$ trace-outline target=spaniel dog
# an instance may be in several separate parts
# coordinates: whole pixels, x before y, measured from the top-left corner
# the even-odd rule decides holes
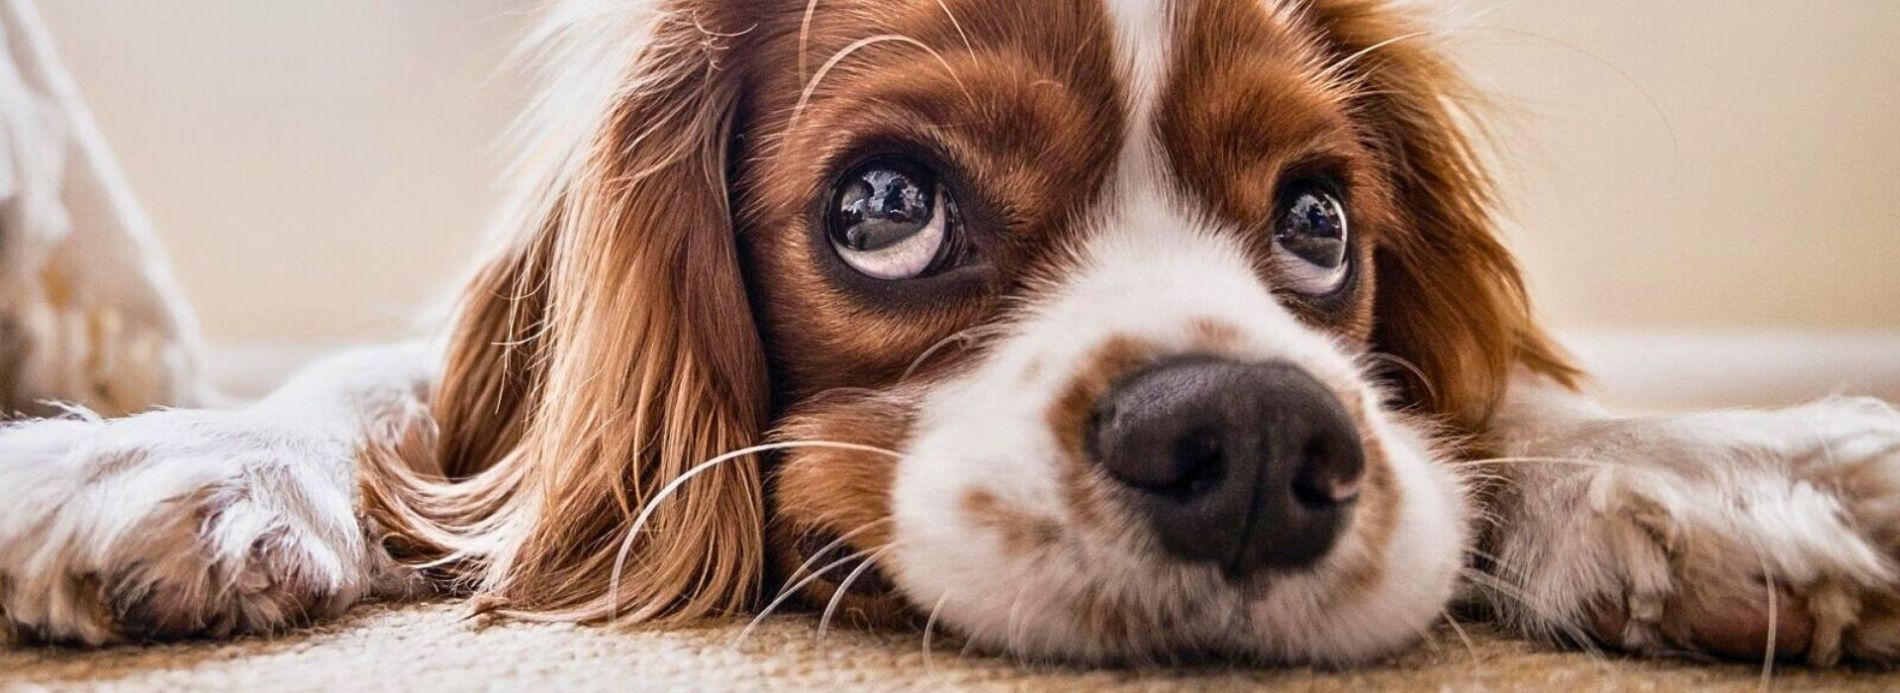
[[[374,598],[463,593],[485,614],[587,622],[673,622],[773,610],[792,598],[860,622],[949,630],[978,647],[1034,659],[1108,663],[1211,656],[1249,662],[1355,664],[1407,648],[1454,606],[1477,606],[1511,633],[1562,642],[1592,641],[1635,652],[1893,661],[1900,640],[1900,413],[1876,400],[1832,399],[1792,409],[1630,417],[1608,413],[1575,392],[1580,376],[1532,318],[1516,266],[1488,213],[1493,193],[1458,108],[1472,96],[1409,6],[1378,0],[584,0],[555,7],[540,41],[551,85],[532,108],[509,237],[473,279],[446,339],[335,356],[245,409],[160,411],[113,421],[77,414],[0,431],[0,621],[30,638],[87,644],[278,631]]]

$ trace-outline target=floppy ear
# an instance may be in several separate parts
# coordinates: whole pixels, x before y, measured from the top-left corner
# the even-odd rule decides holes
[[[1355,105],[1374,126],[1371,145],[1387,165],[1403,227],[1386,237],[1376,254],[1377,282],[1375,348],[1410,361],[1420,369],[1426,382],[1408,385],[1409,395],[1463,431],[1476,431],[1489,420],[1513,371],[1521,367],[1572,386],[1579,374],[1533,319],[1516,262],[1497,236],[1492,213],[1493,187],[1458,116],[1457,104],[1473,97],[1461,75],[1432,45],[1435,34],[1387,0],[1325,0],[1311,5],[1312,17],[1363,86]]]
[[[746,607],[755,595],[763,564],[761,472],[755,459],[738,459],[698,474],[662,499],[661,490],[703,461],[754,444],[767,414],[765,365],[738,265],[726,183],[728,132],[742,87],[737,64],[724,62],[722,23],[698,3],[668,2],[652,14],[617,21],[645,26],[646,42],[622,56],[623,37],[559,58],[564,68],[595,69],[591,61],[634,61],[630,68],[600,76],[599,116],[569,152],[556,148],[526,208],[523,237],[484,270],[470,287],[435,399],[437,468],[422,472],[391,470],[368,492],[375,517],[393,533],[389,544],[412,560],[445,563],[484,594],[486,605],[513,613],[572,620],[688,618]],[[614,565],[628,528],[650,504],[653,510],[618,571]],[[572,99],[542,104],[556,111],[574,107]],[[585,113],[555,112],[554,121],[588,117]],[[573,22],[613,20],[575,16]]]

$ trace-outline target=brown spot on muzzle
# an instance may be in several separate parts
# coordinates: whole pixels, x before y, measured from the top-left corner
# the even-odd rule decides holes
[[[1008,503],[985,489],[971,489],[964,494],[960,508],[976,526],[993,531],[1000,539],[1006,553],[1019,556],[1051,546],[1061,539],[1062,529],[1055,519],[1038,516]]]
[[[1229,352],[1240,348],[1244,338],[1240,330],[1231,324],[1210,318],[1199,318],[1189,322],[1190,332],[1195,344],[1200,348],[1215,352]]]
[[[1057,441],[1061,456],[1060,471],[1062,492],[1079,528],[1098,529],[1106,526],[1111,516],[1102,487],[1105,483],[1092,468],[1087,437],[1096,403],[1110,392],[1118,380],[1156,359],[1160,351],[1150,344],[1125,336],[1115,336],[1105,342],[1080,365],[1070,383],[1056,399],[1046,413],[1047,425]]]

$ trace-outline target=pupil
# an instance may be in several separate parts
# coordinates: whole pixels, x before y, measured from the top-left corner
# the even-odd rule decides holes
[[[1347,249],[1343,211],[1335,200],[1326,194],[1306,193],[1298,196],[1287,211],[1284,225],[1280,232],[1280,244],[1290,252],[1319,267],[1336,268],[1344,263]]]
[[[918,184],[910,174],[887,168],[874,168],[863,173],[842,192],[840,202],[840,221],[844,229],[843,244],[856,251],[876,251],[900,242],[922,230],[930,221],[934,205],[934,192]]]
[[[1340,236],[1341,226],[1336,207],[1318,196],[1309,194],[1300,196],[1296,201],[1291,214],[1294,222],[1294,234],[1335,238]]]

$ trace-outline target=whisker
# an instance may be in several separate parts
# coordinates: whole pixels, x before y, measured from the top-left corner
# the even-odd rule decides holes
[[[1671,145],[1672,164],[1679,165],[1681,156],[1680,138],[1673,122],[1655,95],[1629,72],[1609,59],[1576,43],[1533,31],[1469,23],[1442,29],[1417,31],[1386,39],[1348,55],[1319,71],[1316,78],[1325,82],[1339,82],[1347,69],[1372,53],[1402,42],[1430,37],[1448,38],[1467,33],[1491,32],[1538,40],[1576,52],[1611,71],[1637,92],[1663,127]],[[1474,22],[1495,9],[1495,7],[1472,17]]]
[[[949,19],[961,38],[967,52],[971,54],[976,54],[969,36],[965,31],[963,26],[954,13],[953,13],[945,0],[937,0],[940,7]]]
[[[1434,401],[1438,401],[1439,395],[1431,381],[1426,375],[1423,369],[1411,361],[1392,354],[1381,352],[1369,352],[1365,357],[1398,366],[1412,374],[1425,389],[1430,398]]]
[[[874,567],[876,560],[894,547],[895,543],[884,546],[865,558],[859,566],[854,570],[840,583],[822,616],[814,640],[822,640],[828,631],[832,619],[836,610],[856,580],[869,570]]]
[[[1778,639],[1779,617],[1779,593],[1778,584],[1765,552],[1756,537],[1743,533],[1753,551],[1761,569],[1765,588],[1767,592],[1767,631],[1759,683],[1759,688],[1764,691],[1771,690]]]
[[[1476,662],[1477,656],[1474,644],[1461,624],[1454,618],[1449,609],[1441,609],[1441,614],[1463,644],[1469,658]]]
[[[692,479],[723,464],[757,453],[800,448],[823,448],[849,450],[882,454],[894,454],[887,450],[871,446],[823,441],[790,441],[755,446],[723,454],[689,469],[663,487],[645,505],[628,530],[618,550],[610,575],[610,624],[617,625],[620,617],[619,596],[624,567],[639,534],[659,506]]]
[[[1578,44],[1541,33],[1511,28],[1490,26],[1473,26],[1462,29],[1469,31],[1487,31],[1539,40],[1571,50],[1588,58],[1614,73],[1638,93],[1664,128],[1671,145],[1672,165],[1679,165],[1681,156],[1680,138],[1672,121],[1656,96],[1629,72],[1609,59]]]
[[[825,62],[805,86],[794,108],[787,131],[797,130],[803,114],[817,88],[832,69],[856,52],[870,46],[885,42],[897,42],[916,47],[928,53],[940,63],[971,104],[975,104],[974,96],[947,60],[935,49],[909,36],[890,34],[884,34],[861,39],[847,46]]]
[[[950,592],[946,591],[936,602],[927,618],[922,637],[922,647],[925,665],[930,675],[934,676],[936,672],[932,648],[933,642],[932,638],[935,625],[945,604],[950,596]]]
[[[1421,30],[1400,35],[1375,43],[1346,56],[1320,71],[1319,81],[1326,82],[1334,82],[1348,68],[1364,57],[1374,52],[1402,42],[1444,33],[1438,30]]]
[[[808,78],[807,59],[810,34],[814,17],[819,0],[809,0],[802,18],[798,44],[798,63],[800,83],[806,83]]]
[[[919,355],[907,368],[899,379],[899,382],[908,381],[923,365],[927,360],[946,347],[954,343],[965,348],[975,339],[1003,332],[1005,328],[995,325],[978,325],[952,334],[934,344]]]
[[[891,518],[886,517],[867,523],[838,537],[823,547],[812,553],[791,575],[787,577],[786,582],[790,583],[800,578],[804,572],[833,549],[858,534],[891,521]]]
[[[1574,465],[1579,467],[1608,469],[1623,472],[1640,472],[1640,469],[1605,462],[1576,458],[1546,457],[1501,457],[1454,462],[1446,465],[1455,469],[1469,467],[1515,464],[1531,464]]]
[[[827,573],[852,561],[865,557],[869,552],[857,552],[841,558],[819,569],[795,584],[784,589],[770,604],[751,620],[745,628],[734,638],[733,647],[737,648],[747,639],[752,631],[788,600],[809,584]]]
[[[1462,18],[1461,25],[1470,26],[1477,24],[1495,13],[1512,9],[1522,4],[1523,0],[1503,0],[1483,9],[1473,12],[1467,16]]]

